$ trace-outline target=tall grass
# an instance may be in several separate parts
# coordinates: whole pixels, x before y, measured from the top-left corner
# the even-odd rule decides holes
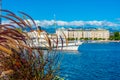
[[[44,38],[47,43],[46,47],[44,48],[48,49],[44,51],[42,48],[36,47],[32,47],[27,43],[29,42],[33,43],[33,41],[27,33],[22,31],[28,28],[32,31],[32,26],[37,27],[35,22],[30,16],[23,12],[19,12],[20,16],[21,15],[23,16],[21,17],[12,12],[8,10],[1,10],[4,14],[5,15],[0,15],[0,17],[10,21],[10,23],[2,24],[0,26],[0,79],[3,80],[51,80],[53,79],[58,75],[59,65],[60,56],[55,52],[57,51],[52,49],[53,47],[50,39],[47,34],[43,36],[45,37]],[[57,48],[58,40],[56,35],[56,40],[54,39],[52,39],[55,45],[57,46],[53,46]],[[39,35],[44,31],[38,30]]]

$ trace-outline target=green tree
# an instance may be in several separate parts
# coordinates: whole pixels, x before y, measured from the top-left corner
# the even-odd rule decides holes
[[[115,37],[119,37],[120,36],[119,32],[114,32],[114,35]]]
[[[84,38],[84,40],[89,40],[89,38]]]
[[[98,38],[98,40],[104,40],[102,38]]]
[[[96,38],[94,38],[94,40],[99,40]]]
[[[120,36],[119,32],[114,32],[114,40],[120,40]]]
[[[110,36],[109,40],[114,40],[114,36]]]
[[[83,40],[85,38],[81,38],[78,40]]]

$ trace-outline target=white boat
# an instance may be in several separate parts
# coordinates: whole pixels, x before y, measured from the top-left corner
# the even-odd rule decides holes
[[[77,51],[79,46],[82,45],[83,42],[77,41],[79,42],[69,42],[67,46],[66,43],[63,43],[63,47],[61,43],[58,44],[58,48],[56,48],[54,49],[60,50],[73,51]]]

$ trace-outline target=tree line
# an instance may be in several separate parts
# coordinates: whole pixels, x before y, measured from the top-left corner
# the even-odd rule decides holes
[[[120,33],[118,32],[114,32],[113,35],[110,36],[109,40],[120,40]]]

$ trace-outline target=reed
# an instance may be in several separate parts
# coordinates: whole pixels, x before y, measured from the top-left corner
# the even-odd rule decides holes
[[[19,16],[12,12],[8,10],[1,10],[4,14],[5,15],[0,15],[0,17],[10,21],[10,23],[2,24],[0,26],[0,79],[3,80],[50,80],[55,79],[55,78],[58,74],[60,67],[60,59],[61,57],[55,52],[57,51],[52,49],[53,47],[51,41],[52,40],[53,40],[54,44],[56,44],[56,46],[54,46],[57,50],[58,44],[58,37],[56,34],[56,39],[52,39],[49,38],[47,34],[43,36],[45,37],[44,38],[47,43],[46,47],[47,49],[45,52],[43,49],[35,47],[34,48],[29,45],[28,42],[28,41],[32,42],[33,41],[26,32],[22,31],[29,28],[31,32],[33,26],[37,28],[35,21],[27,14],[23,12],[19,12],[20,15],[23,15],[21,16]],[[41,32],[43,32],[43,30],[38,30],[39,35],[41,35]],[[61,39],[62,41],[62,38]]]

